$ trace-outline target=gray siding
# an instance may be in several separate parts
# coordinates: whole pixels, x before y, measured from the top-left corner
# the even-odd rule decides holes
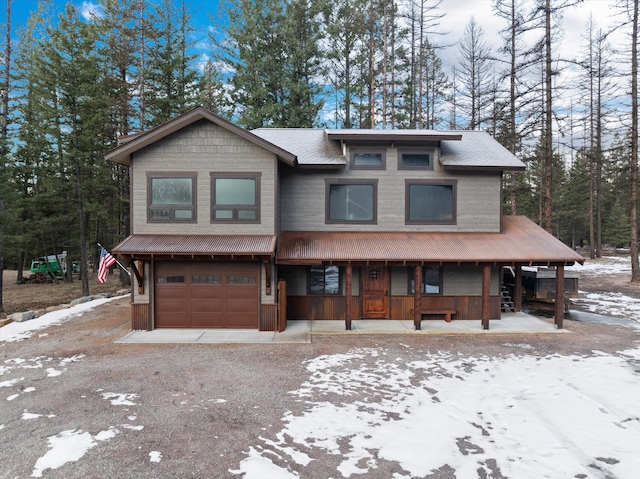
[[[386,170],[349,170],[348,166],[343,170],[296,170],[287,168],[282,170],[280,187],[281,207],[281,226],[283,231],[335,231],[339,230],[348,231],[358,230],[377,231],[452,231],[469,232],[473,231],[496,232],[500,231],[501,189],[501,175],[497,172],[480,172],[473,174],[453,174],[442,170],[436,159],[434,171],[397,170],[398,158],[396,147],[387,149]],[[378,179],[377,225],[325,224],[325,178],[342,179]],[[457,225],[405,225],[405,179],[457,179]]]
[[[191,234],[276,234],[276,182],[277,160],[273,154],[230,132],[210,122],[202,120],[179,131],[141,150],[134,155],[131,168],[132,234],[160,234],[164,233]],[[261,173],[260,186],[261,199],[260,214],[261,224],[231,224],[211,223],[211,185],[210,172],[254,172]],[[147,223],[147,172],[197,172],[197,223]]]
[[[447,296],[462,295],[482,295],[482,267],[470,266],[463,265],[458,267],[449,267],[445,266],[443,272],[443,289],[442,294]],[[391,294],[395,296],[409,295],[409,276],[410,272],[408,267],[391,267]],[[491,277],[491,295],[499,294],[499,272],[497,268],[492,268]]]

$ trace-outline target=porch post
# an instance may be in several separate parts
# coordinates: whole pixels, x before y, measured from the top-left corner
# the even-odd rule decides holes
[[[522,265],[516,265],[515,268],[514,291],[514,307],[515,311],[520,312],[522,309]]]
[[[345,282],[346,280],[345,295],[345,309],[346,307],[345,324],[346,330],[351,330],[352,328],[351,308],[352,296],[352,266],[350,262],[346,267]]]
[[[564,265],[558,265],[556,268],[556,279],[555,286],[556,290],[555,305],[555,324],[557,329],[563,329],[564,307],[565,292],[564,289]]]
[[[414,324],[415,330],[421,330],[421,295],[422,273],[422,265],[416,265],[414,272],[414,310],[413,308],[414,316]]]
[[[490,265],[484,265],[482,275],[482,322],[481,320],[483,330],[489,330],[490,306],[490,296],[491,274],[491,269]]]

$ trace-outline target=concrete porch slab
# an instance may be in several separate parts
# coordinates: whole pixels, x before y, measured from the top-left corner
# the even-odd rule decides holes
[[[443,320],[422,321],[420,331],[415,331],[412,320],[353,320],[351,332],[346,330],[344,321],[322,321],[289,320],[285,331],[280,333],[241,329],[158,329],[151,331],[132,331],[115,343],[124,344],[170,344],[189,343],[208,344],[311,343],[313,335],[370,334],[419,335],[450,334],[515,334],[538,333],[567,333],[564,329],[557,329],[551,320],[545,320],[521,312],[517,313],[504,313],[501,320],[490,320],[490,330],[481,330],[481,320],[455,320],[448,323]]]

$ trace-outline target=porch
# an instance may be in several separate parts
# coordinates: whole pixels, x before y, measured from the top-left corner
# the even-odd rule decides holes
[[[158,329],[150,331],[137,330],[129,333],[117,342],[121,344],[136,344],[140,343],[155,344],[167,343],[176,344],[184,343],[213,344],[287,343],[312,343],[315,337],[323,336],[394,335],[411,335],[416,336],[484,334],[513,334],[568,333],[563,329],[557,329],[553,322],[521,312],[502,313],[502,320],[489,320],[490,329],[482,329],[482,320],[458,320],[450,322],[443,320],[422,320],[422,330],[415,330],[413,320],[353,320],[351,331],[345,330],[343,321],[320,320],[289,320],[285,331],[281,332],[261,331],[241,329]]]

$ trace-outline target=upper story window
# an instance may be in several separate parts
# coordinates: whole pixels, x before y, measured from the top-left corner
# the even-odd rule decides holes
[[[398,169],[404,169],[433,170],[434,153],[434,149],[400,149],[398,152]]]
[[[357,148],[351,149],[350,156],[350,165],[351,169],[386,169],[386,150],[382,149],[370,149]]]
[[[257,223],[260,219],[260,173],[211,173],[212,197],[212,221],[219,222],[238,222]]]
[[[457,180],[405,180],[406,185],[405,210],[405,224],[456,224],[456,194]]]
[[[196,222],[196,204],[195,200],[196,182],[196,173],[148,173],[148,196],[148,221],[157,222]]]
[[[326,180],[326,223],[375,223],[377,218],[377,180]]]
[[[311,266],[308,270],[308,294],[340,294],[341,288],[340,271],[338,266]]]

